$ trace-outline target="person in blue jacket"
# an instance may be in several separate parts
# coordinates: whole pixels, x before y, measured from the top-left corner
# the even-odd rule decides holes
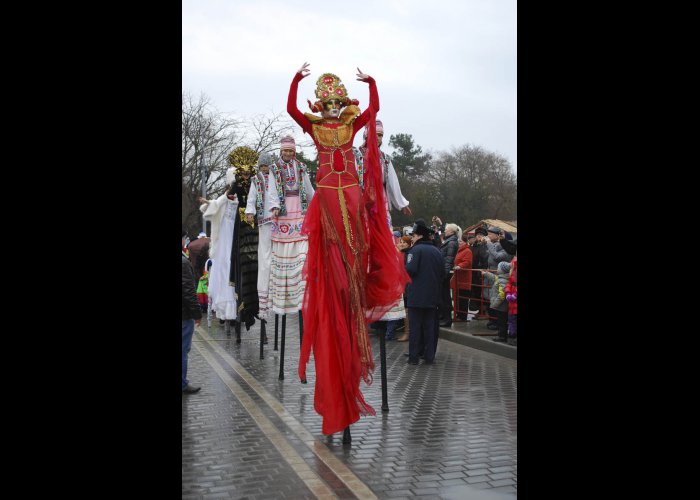
[[[419,219],[414,223],[412,236],[413,246],[408,253],[406,261],[406,270],[412,281],[407,289],[407,303],[409,323],[411,325],[409,337],[409,355],[408,364],[417,365],[422,352],[426,364],[433,364],[435,356],[437,328],[437,309],[440,304],[440,296],[441,285],[445,274],[444,261],[441,252],[433,243],[430,238],[432,232],[423,219]]]

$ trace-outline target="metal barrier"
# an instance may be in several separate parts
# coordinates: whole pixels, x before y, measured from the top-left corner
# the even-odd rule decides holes
[[[477,319],[488,319],[491,321],[496,321],[496,317],[488,314],[488,310],[490,306],[489,302],[485,301],[483,297],[483,289],[491,287],[493,285],[484,285],[483,280],[484,277],[482,271],[487,271],[496,274],[496,270],[467,268],[453,269],[451,272],[455,277],[454,281],[451,285],[452,298],[453,302],[453,316],[452,321],[457,322],[466,321],[456,317],[460,314],[468,315],[469,311],[469,305],[466,310],[460,309],[460,299],[468,299],[467,304],[478,301],[479,309],[475,317]],[[459,274],[468,272],[472,274],[472,283],[470,290],[458,288]],[[479,298],[473,298],[474,290],[479,290]],[[473,282],[475,277],[478,277],[478,283]],[[471,273],[477,271],[477,273]]]

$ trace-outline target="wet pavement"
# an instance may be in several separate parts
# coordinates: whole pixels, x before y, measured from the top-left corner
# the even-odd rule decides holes
[[[491,343],[481,322],[454,323],[452,329],[442,329],[435,365],[407,365],[407,342],[386,341],[389,412],[382,412],[379,335],[371,334],[376,370],[372,386],[360,385],[366,400],[377,410],[377,416],[363,417],[351,427],[352,443],[342,445],[342,432],[328,437],[321,434],[321,418],[312,407],[315,376],[313,358],[307,366],[308,385],[300,384],[297,375],[299,348],[298,315],[288,315],[285,342],[283,380],[279,380],[281,350],[274,351],[274,320],[266,326],[269,343],[264,346],[264,359],[260,359],[259,324],[242,333],[242,343],[235,343],[235,334],[228,339],[217,319],[208,330],[205,320],[196,330],[190,357],[189,380],[203,389],[197,394],[182,396],[182,498],[236,498],[240,499],[315,498],[402,498],[487,499],[516,498],[517,489],[517,361],[510,357],[463,345],[467,336]]]

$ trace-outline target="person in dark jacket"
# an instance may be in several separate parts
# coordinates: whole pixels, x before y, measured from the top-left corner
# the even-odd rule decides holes
[[[486,243],[481,239],[487,236],[487,230],[483,227],[479,227],[475,229],[475,239],[471,246],[473,258],[472,263],[472,285],[470,307],[469,314],[477,314],[487,306],[482,307],[484,293],[483,288],[482,277],[480,269],[488,269],[488,249]]]
[[[192,241],[187,247],[190,261],[194,269],[194,274],[196,282],[202,277],[205,263],[209,258],[209,253],[210,241],[205,232],[201,231],[199,234],[197,239]]]
[[[196,293],[194,272],[191,264],[184,250],[187,233],[183,228],[182,235],[182,393],[190,394],[198,392],[201,388],[191,385],[187,378],[188,358],[195,326],[200,324],[202,314]]]
[[[513,256],[507,253],[501,245],[500,241],[504,240],[503,230],[495,226],[489,226],[487,230],[487,237],[483,239],[487,247],[489,256],[488,259],[488,269],[497,270],[499,262],[510,262]],[[494,284],[489,275],[485,275],[485,284],[489,287],[484,289],[485,295],[490,301],[490,287]],[[487,328],[494,330],[498,330],[498,325],[496,320],[492,320],[487,324]],[[496,311],[493,307],[489,307],[489,317],[497,317]]]
[[[407,298],[408,316],[410,327],[408,364],[417,365],[422,351],[426,364],[434,364],[437,333],[437,308],[440,302],[440,291],[445,274],[444,260],[440,252],[429,239],[432,230],[425,224],[424,219],[418,219],[414,225],[412,237],[413,245],[406,258],[406,270],[412,281],[407,289]]]
[[[445,237],[440,249],[442,255],[445,272],[441,288],[441,299],[439,313],[441,320],[439,326],[448,327],[452,325],[452,314],[453,308],[452,299],[450,293],[450,288],[451,273],[458,250],[458,245],[462,231],[460,227],[452,223],[446,224],[444,233]]]
[[[517,252],[517,239],[508,240],[507,237],[505,237],[499,240],[503,249],[509,254],[515,256]]]

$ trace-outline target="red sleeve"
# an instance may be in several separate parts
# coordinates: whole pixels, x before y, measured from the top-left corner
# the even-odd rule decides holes
[[[303,78],[301,74],[296,72],[290,88],[287,106],[287,111],[294,120],[306,133],[311,134],[311,128],[309,120],[303,115],[297,107],[297,90],[299,81]]]
[[[368,108],[354,121],[353,127],[355,132],[356,132],[366,125],[369,119],[370,108],[373,108],[376,115],[380,108],[379,103],[379,99],[377,90],[376,86],[376,82],[371,76],[368,81],[369,85],[370,99]]]

